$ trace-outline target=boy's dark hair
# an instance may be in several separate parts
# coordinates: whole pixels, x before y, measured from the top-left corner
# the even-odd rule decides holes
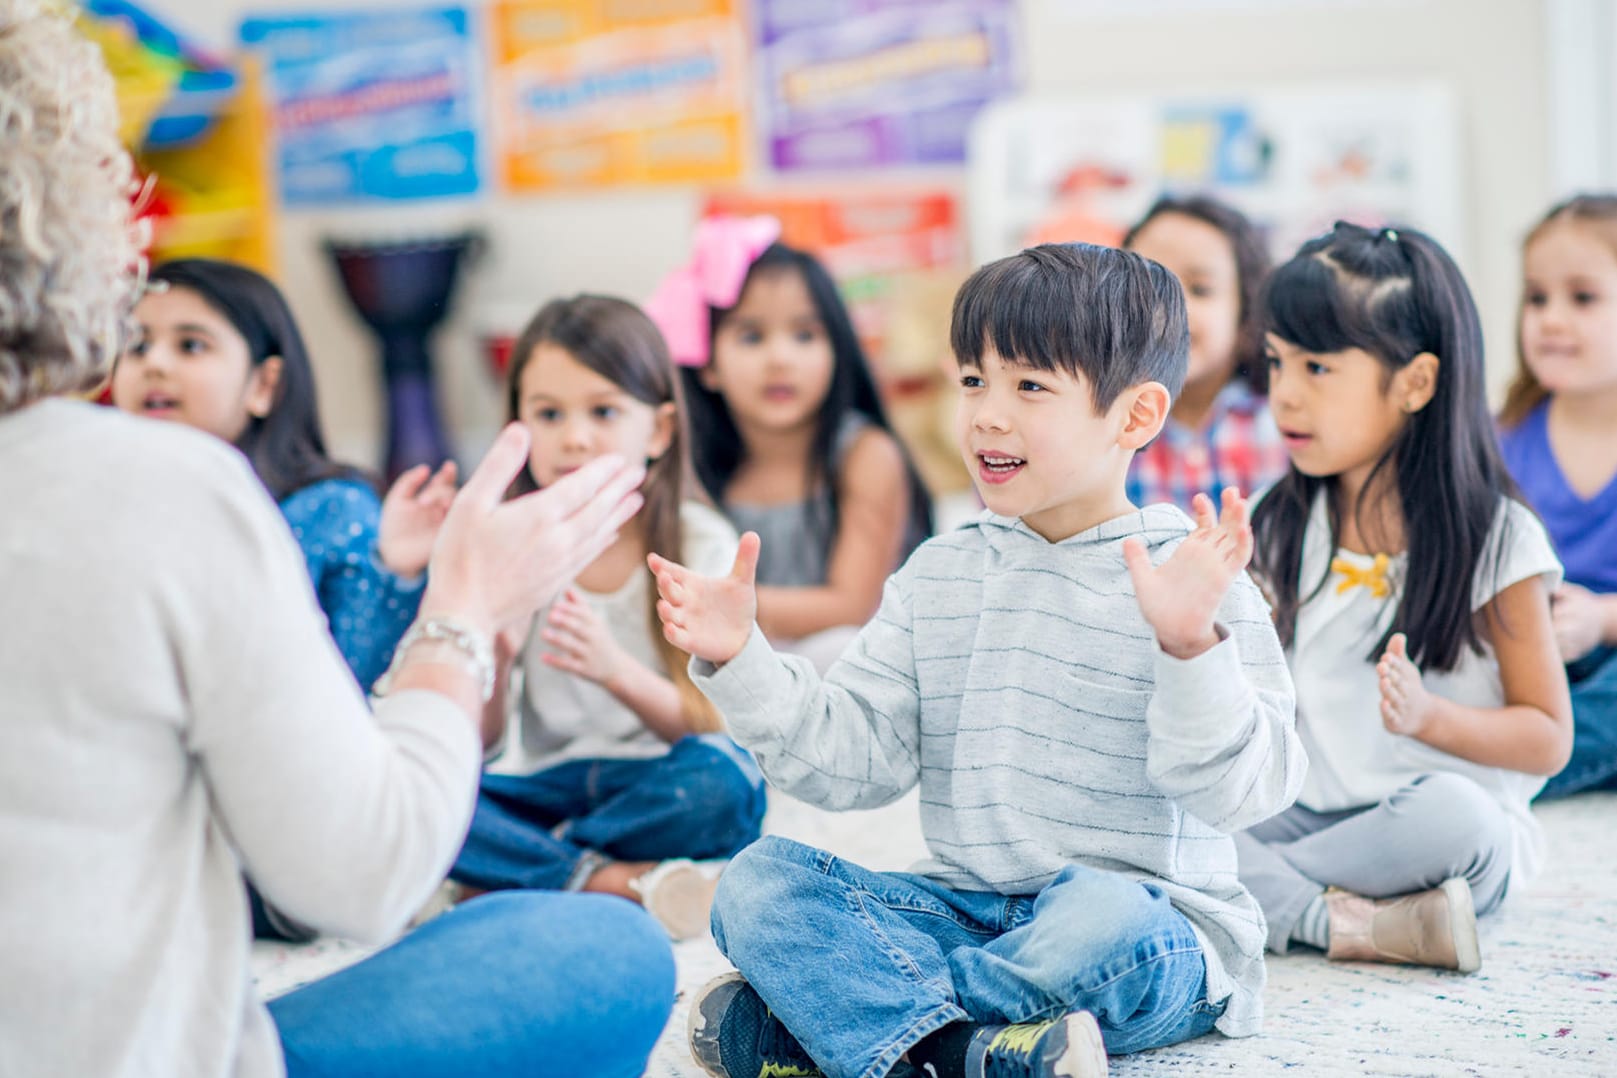
[[[1244,214],[1223,202],[1205,195],[1176,196],[1168,195],[1158,199],[1141,219],[1125,234],[1121,246],[1129,249],[1138,234],[1156,218],[1165,214],[1174,214],[1200,221],[1219,231],[1231,246],[1237,276],[1238,324],[1232,380],[1240,379],[1255,393],[1262,395],[1267,391],[1268,367],[1265,358],[1264,336],[1266,320],[1262,301],[1264,285],[1271,268],[1271,260],[1262,231]]]
[[[801,276],[833,352],[833,377],[818,415],[808,463],[807,490],[831,492],[830,520],[811,513],[810,526],[818,543],[830,544],[838,531],[837,476],[832,473],[836,442],[847,414],[856,413],[881,430],[894,434],[853,322],[830,274],[813,254],[777,242],[766,249],[749,267],[741,292],[762,274],[788,272]],[[745,447],[724,397],[703,385],[698,368],[680,367],[680,377],[691,424],[691,455],[696,475],[714,503],[722,505],[726,489],[745,458]],[[933,533],[931,498],[901,441],[908,481],[910,508],[903,556]],[[711,309],[710,342],[734,308]]]
[[[373,480],[357,469],[332,460],[327,451],[320,424],[314,374],[302,336],[284,296],[273,282],[253,269],[228,261],[189,257],[162,263],[152,269],[148,279],[192,292],[232,325],[245,341],[254,368],[273,356],[281,359],[281,370],[272,405],[264,417],[252,417],[235,443],[276,501],[325,478],[347,478],[369,483]]]
[[[956,296],[951,322],[951,346],[960,365],[976,364],[990,347],[1006,362],[1083,377],[1090,383],[1096,412],[1106,411],[1125,388],[1149,381],[1160,382],[1175,397],[1184,383],[1188,360],[1189,332],[1182,289],[1177,277],[1160,265],[1131,252],[1088,244],[1044,244],[988,264],[971,274]]]
[[[1477,309],[1458,267],[1436,241],[1413,229],[1370,229],[1339,221],[1330,233],[1309,241],[1271,277],[1265,302],[1272,334],[1307,352],[1322,355],[1358,348],[1384,364],[1383,385],[1421,353],[1436,355],[1439,367],[1434,394],[1427,406],[1412,414],[1388,453],[1378,461],[1353,508],[1335,504],[1336,477],[1309,477],[1292,466],[1256,507],[1254,571],[1266,580],[1282,644],[1292,644],[1299,607],[1327,584],[1329,569],[1319,581],[1300,581],[1304,531],[1316,496],[1326,493],[1334,551],[1343,510],[1358,514],[1382,469],[1394,468],[1408,557],[1394,619],[1367,659],[1377,661],[1394,632],[1407,634],[1409,658],[1425,670],[1452,670],[1467,647],[1480,653],[1482,641],[1471,605],[1476,574],[1487,564],[1499,565],[1486,547],[1502,496],[1518,496],[1500,455],[1486,399],[1482,334]]]

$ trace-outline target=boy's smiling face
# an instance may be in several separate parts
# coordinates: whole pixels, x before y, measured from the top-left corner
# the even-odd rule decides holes
[[[1124,492],[1124,479],[1133,452],[1157,434],[1168,407],[1168,393],[1159,383],[1147,383],[1124,390],[1105,412],[1097,412],[1089,383],[1081,375],[1006,362],[989,347],[976,363],[961,363],[961,390],[956,419],[956,438],[984,505],[1000,516],[1019,517],[1048,541],[1057,542],[1133,509]]]

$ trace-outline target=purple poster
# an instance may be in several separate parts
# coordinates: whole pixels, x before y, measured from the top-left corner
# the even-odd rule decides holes
[[[953,164],[964,160],[966,135],[973,117],[987,101],[1016,89],[1014,0],[759,0],[754,14],[759,40],[757,70],[762,81],[762,127],[771,163],[779,170],[860,168],[887,165]]]

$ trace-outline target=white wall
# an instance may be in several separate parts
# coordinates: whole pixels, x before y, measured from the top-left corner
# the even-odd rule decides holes
[[[1519,236],[1551,199],[1547,61],[1547,0],[1346,0],[1244,5],[1262,10],[1150,17],[1076,18],[1065,0],[1022,0],[1029,86],[1033,91],[1080,92],[1232,88],[1318,79],[1437,77],[1456,87],[1462,112],[1469,215],[1467,272],[1482,308],[1495,387],[1510,377]],[[474,345],[475,328],[489,310],[529,311],[548,296],[589,288],[642,298],[682,258],[698,192],[665,190],[517,199],[497,196],[473,203],[283,214],[281,278],[315,350],[325,418],[335,450],[361,461],[373,461],[381,438],[372,343],[352,318],[317,245],[323,234],[394,236],[477,223],[491,234],[492,251],[467,279],[453,318],[438,340],[443,403],[465,453],[477,453],[499,420],[498,394]],[[309,0],[148,0],[154,8],[206,42],[228,44],[243,14],[318,8]],[[332,0],[332,7],[382,6],[382,0]]]

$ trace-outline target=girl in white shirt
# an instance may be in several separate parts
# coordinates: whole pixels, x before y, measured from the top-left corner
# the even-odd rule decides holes
[[[1534,871],[1539,838],[1527,803],[1568,758],[1571,731],[1569,698],[1551,624],[1549,597],[1560,580],[1560,566],[1539,520],[1519,501],[1499,455],[1485,399],[1481,330],[1472,298],[1455,264],[1435,242],[1418,232],[1339,225],[1308,244],[1272,278],[1268,299],[1271,403],[1292,467],[1254,513],[1255,571],[1270,595],[1297,689],[1299,726],[1311,763],[1297,806],[1238,837],[1242,880],[1264,908],[1274,951],[1299,941],[1325,950],[1328,957],[1476,970],[1481,962],[1474,920]]]
[[[508,383],[509,414],[533,432],[529,465],[514,489],[542,488],[607,452],[646,462],[645,506],[562,596],[530,625],[503,634],[502,686],[493,703],[506,733],[486,773],[469,835],[451,876],[473,890],[527,888],[605,892],[643,903],[676,939],[705,932],[717,871],[693,861],[728,857],[758,837],[764,809],[763,780],[749,756],[722,733],[719,716],[689,680],[686,655],[664,640],[646,554],[688,558],[717,573],[728,569],[738,544],[734,532],[716,511],[683,497],[689,468],[673,368],[661,334],[646,315],[623,299],[587,295],[548,303],[516,342]],[[515,666],[523,676],[515,683],[505,675]]]

